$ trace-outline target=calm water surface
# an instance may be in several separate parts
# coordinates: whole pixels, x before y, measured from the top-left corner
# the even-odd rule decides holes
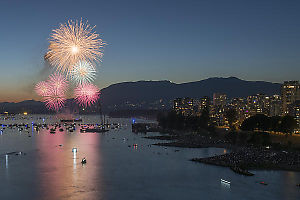
[[[300,188],[295,187],[300,181],[300,173],[284,171],[254,171],[255,177],[247,177],[236,174],[227,168],[195,163],[188,160],[194,157],[202,157],[226,153],[225,149],[215,148],[187,149],[168,147],[168,148],[150,145],[159,141],[144,139],[144,134],[137,134],[131,133],[131,119],[109,119],[109,122],[117,122],[122,124],[121,129],[114,129],[104,134],[100,133],[79,133],[79,127],[72,133],[64,131],[51,134],[45,128],[37,132],[29,128],[29,133],[24,131],[20,132],[16,129],[4,129],[0,137],[0,199],[106,199],[110,200],[133,199],[154,199],[234,199],[238,200],[245,199],[287,199],[300,199]],[[0,120],[1,124],[24,123],[42,123],[44,118],[45,123],[51,123],[59,120],[54,117],[46,116],[29,116],[25,120],[15,116],[15,119]],[[99,121],[97,116],[83,116],[83,123],[94,123]],[[13,155],[6,156],[6,152],[18,152],[25,151],[26,155]],[[230,187],[220,183],[221,178],[231,181]],[[86,166],[80,163],[83,156],[88,160]],[[262,180],[270,184],[266,186],[257,183]],[[77,155],[71,152],[75,146],[78,150]]]

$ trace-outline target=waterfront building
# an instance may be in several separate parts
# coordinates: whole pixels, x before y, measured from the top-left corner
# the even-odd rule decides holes
[[[174,101],[173,106],[173,110],[186,116],[191,115],[192,115],[194,110],[193,99],[191,98],[185,97],[187,98],[176,98]]]
[[[282,109],[282,115],[291,115],[295,112],[293,111],[294,107],[293,104],[298,100],[300,100],[300,86],[299,81],[285,81],[281,88]]]

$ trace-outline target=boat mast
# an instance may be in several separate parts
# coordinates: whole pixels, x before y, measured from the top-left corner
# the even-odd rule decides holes
[[[101,121],[101,125],[105,124],[103,123],[103,119],[102,108],[100,100],[98,100],[99,105],[98,103],[99,107],[99,112]]]

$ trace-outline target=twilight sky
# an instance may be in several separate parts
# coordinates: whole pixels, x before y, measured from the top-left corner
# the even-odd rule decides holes
[[[0,0],[0,20],[1,24],[0,33],[0,101],[20,101],[26,99],[37,98],[33,91],[33,85],[47,76],[47,69],[44,64],[43,56],[47,49],[49,35],[53,29],[70,19],[74,20],[79,19],[88,20],[91,25],[96,25],[96,30],[108,44],[104,51],[103,61],[99,69],[97,84],[101,89],[113,83],[126,81],[149,80],[170,80],[178,83],[199,80],[211,77],[223,77],[234,76],[248,80],[262,80],[276,82],[281,82],[285,80],[299,80],[300,70],[300,1],[254,0],[245,1],[241,0],[184,0],[180,1],[172,0],[122,0],[118,1],[112,0],[103,1],[99,0],[50,0],[46,1],[38,0]]]

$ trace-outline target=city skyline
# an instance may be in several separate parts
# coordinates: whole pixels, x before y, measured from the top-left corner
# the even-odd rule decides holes
[[[233,76],[246,80],[261,80],[281,83],[286,80],[298,80],[300,40],[298,34],[300,27],[296,19],[300,15],[297,11],[300,6],[299,2],[293,1],[253,1],[246,3],[232,1],[215,3],[191,1],[157,1],[145,2],[139,1],[121,2],[89,1],[83,4],[78,1],[53,1],[49,2],[29,1],[11,1],[0,3],[0,17],[4,19],[1,34],[4,39],[1,43],[0,67],[2,72],[0,83],[0,92],[2,93],[0,101],[18,101],[38,98],[32,91],[34,84],[49,73],[49,66],[45,66],[43,56],[47,50],[48,39],[52,29],[70,19],[75,20],[89,20],[89,24],[96,25],[95,30],[100,33],[104,41],[108,44],[104,50],[103,64],[99,67],[100,73],[96,81],[98,87],[103,88],[115,83],[127,81],[150,80],[169,80],[176,83],[180,83],[201,80],[211,77],[226,77]]]

